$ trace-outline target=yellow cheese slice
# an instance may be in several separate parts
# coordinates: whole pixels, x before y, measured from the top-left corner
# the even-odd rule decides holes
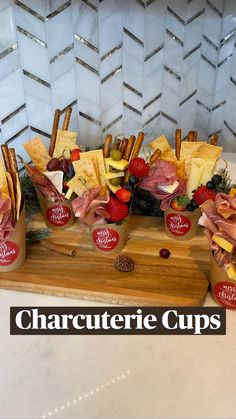
[[[27,153],[35,165],[38,170],[42,172],[46,171],[46,166],[50,159],[50,157],[43,141],[40,137],[36,137],[23,144],[24,147]]]
[[[229,191],[229,196],[233,198],[236,197],[236,188],[231,188],[230,193]]]
[[[205,165],[205,160],[200,158],[193,158],[191,161],[190,173],[188,178],[186,190],[188,198],[191,199],[193,194],[193,190],[197,189],[197,188],[200,184],[200,183]]]
[[[211,239],[223,249],[230,253],[232,253],[234,252],[234,248],[233,244],[229,242],[229,241],[222,237],[217,235],[218,234],[214,234]]]
[[[108,180],[117,178],[122,177],[124,177],[125,173],[122,171],[118,172],[109,172],[104,174],[105,179]]]
[[[56,139],[55,148],[53,153],[53,157],[58,158],[62,156],[67,159],[70,159],[70,155],[72,150],[76,148],[79,148],[76,143],[78,134],[77,132],[62,130],[58,130]]]
[[[105,164],[114,168],[118,170],[122,171],[128,168],[129,162],[123,159],[119,161],[115,161],[111,158],[106,158],[105,160]]]
[[[229,278],[229,279],[234,280],[236,280],[236,266],[231,264],[226,270],[227,274]]]

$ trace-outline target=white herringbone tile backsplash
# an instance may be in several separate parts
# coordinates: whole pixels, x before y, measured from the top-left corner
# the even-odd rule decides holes
[[[173,142],[175,127],[181,127],[184,137],[191,128],[199,131],[199,138],[204,139],[216,131],[220,136],[220,142],[226,151],[236,151],[236,0],[51,0],[0,0],[0,141],[9,143],[27,158],[21,145],[25,140],[38,134],[48,143],[52,127],[53,114],[56,108],[65,109],[69,104],[74,108],[70,128],[79,132],[79,142],[95,147],[102,143],[102,139],[107,132],[117,135],[123,133],[127,136],[142,130],[146,132],[146,142],[163,133]]]

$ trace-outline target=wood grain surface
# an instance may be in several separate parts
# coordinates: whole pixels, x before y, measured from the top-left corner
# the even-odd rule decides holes
[[[129,224],[129,236],[127,244],[122,252],[132,256],[135,261],[135,270],[130,273],[117,272],[113,266],[115,255],[105,256],[93,251],[88,231],[80,232],[80,227],[77,223],[68,230],[60,231],[54,231],[50,239],[55,242],[75,246],[76,256],[71,257],[58,254],[35,243],[28,243],[27,250],[27,259],[25,265],[15,272],[0,273],[0,288],[71,297],[116,304],[156,306],[166,305],[177,306],[199,306],[203,304],[208,289],[209,279],[209,261],[210,257],[207,241],[201,229],[195,238],[189,241],[179,241],[170,239],[165,233],[163,225],[163,219],[153,217],[131,216]],[[39,213],[26,228],[30,229],[46,227]],[[170,259],[162,259],[159,255],[160,248],[168,248],[171,253]]]

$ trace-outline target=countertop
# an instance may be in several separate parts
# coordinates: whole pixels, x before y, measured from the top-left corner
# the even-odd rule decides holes
[[[35,294],[0,290],[0,329],[1,333],[0,356],[0,418],[31,418],[96,418],[128,418],[189,418],[235,418],[236,359],[235,355],[236,339],[236,312],[227,310],[227,334],[223,336],[11,336],[9,332],[9,306],[90,306],[102,304]],[[209,294],[205,302],[205,306],[216,306]],[[236,154],[225,154],[225,158],[236,163]]]

